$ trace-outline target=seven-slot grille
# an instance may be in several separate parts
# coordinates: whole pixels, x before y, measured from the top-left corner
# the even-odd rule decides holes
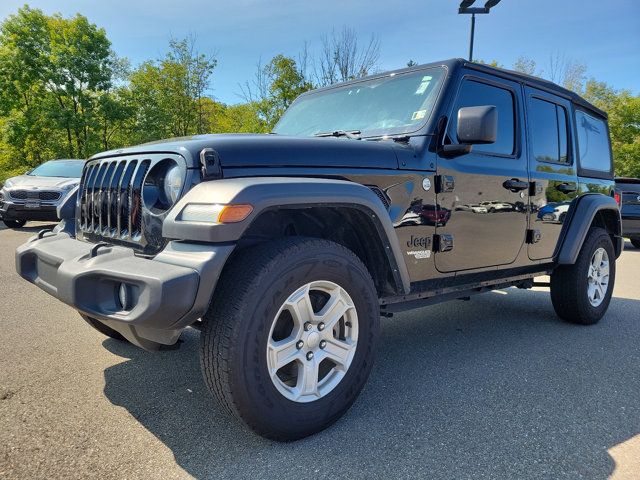
[[[128,241],[137,241],[141,233],[142,221],[142,189],[144,178],[152,161],[148,159],[107,159],[98,161],[89,162],[84,170],[79,191],[80,196],[79,227],[82,232],[100,237],[112,238]]]
[[[10,191],[10,195],[13,199],[22,200],[35,200],[50,201],[54,201],[58,200],[61,196],[61,192],[51,191],[27,190],[14,190]]]

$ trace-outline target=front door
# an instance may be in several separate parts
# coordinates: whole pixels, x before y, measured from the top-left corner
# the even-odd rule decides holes
[[[527,126],[529,150],[530,179],[533,183],[529,223],[536,242],[528,244],[528,254],[531,259],[548,259],[552,257],[557,246],[563,224],[572,201],[577,195],[578,184],[572,145],[568,132],[572,131],[570,118],[571,106],[569,101],[530,87],[526,87],[527,109]]]
[[[447,224],[436,224],[436,232],[443,250],[443,239],[453,241],[453,247],[450,251],[441,251],[435,254],[436,268],[443,273],[484,267],[506,265],[514,262],[523,247],[527,230],[528,180],[526,155],[523,150],[522,133],[523,117],[519,84],[505,80],[496,83],[495,77],[476,73],[464,76],[450,113],[445,143],[457,143],[456,122],[458,109],[462,107],[492,105],[496,107],[498,115],[498,129],[496,143],[482,145],[474,145],[470,153],[453,158],[438,157],[437,172],[441,180],[437,200],[438,208],[449,213]]]

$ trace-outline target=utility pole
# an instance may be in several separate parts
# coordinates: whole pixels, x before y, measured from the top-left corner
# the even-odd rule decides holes
[[[458,14],[471,14],[471,30],[470,34],[469,57],[469,61],[473,61],[474,36],[475,34],[475,14],[486,14],[490,13],[490,9],[499,3],[502,0],[488,0],[483,7],[472,7],[476,0],[463,0],[460,4]]]

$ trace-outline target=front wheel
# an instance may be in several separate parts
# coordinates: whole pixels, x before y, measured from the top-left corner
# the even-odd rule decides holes
[[[373,363],[379,328],[379,316],[377,294],[369,273],[357,256],[339,244],[320,239],[288,238],[249,248],[239,253],[222,275],[209,312],[205,315],[201,344],[201,364],[205,381],[211,392],[224,407],[262,436],[281,441],[295,440],[323,430],[342,416],[356,399],[368,377]]]
[[[557,315],[568,322],[586,325],[595,324],[600,320],[608,308],[611,298],[615,280],[615,254],[612,241],[608,233],[603,228],[591,228],[584,242],[575,264],[559,266],[552,274],[550,287],[552,302]]]
[[[630,240],[632,244],[635,248],[639,248],[640,250],[640,237],[634,237],[636,238],[631,238]]]

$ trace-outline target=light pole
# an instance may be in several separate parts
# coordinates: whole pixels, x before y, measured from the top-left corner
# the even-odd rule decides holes
[[[486,14],[490,13],[490,9],[499,3],[502,0],[487,0],[483,7],[472,7],[476,0],[463,0],[460,4],[458,14],[471,14],[471,27],[470,38],[469,57],[469,61],[473,61],[473,48],[474,44],[475,22],[475,14]]]

